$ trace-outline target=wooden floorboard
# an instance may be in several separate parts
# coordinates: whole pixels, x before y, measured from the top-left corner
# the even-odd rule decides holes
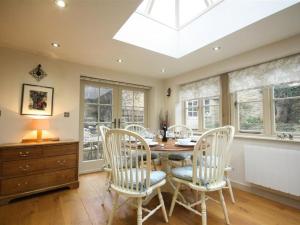
[[[111,208],[113,194],[106,194],[105,187],[105,173],[94,173],[80,176],[80,188],[71,190],[61,190],[22,199],[0,207],[0,225],[102,225],[106,224]],[[228,193],[224,191],[225,198],[229,213],[229,217],[232,225],[300,225],[300,210],[242,191],[234,189],[237,201],[236,205],[231,203]],[[169,224],[176,225],[201,225],[201,217],[198,216],[177,205],[176,204],[173,215],[169,220]],[[136,210],[127,205],[123,205],[118,211],[114,219],[114,225],[136,225]],[[209,225],[224,225],[225,223],[221,207],[210,200],[207,205]],[[165,224],[161,210],[144,223],[146,225],[160,225]],[[165,203],[168,211],[172,197],[168,194],[164,194]],[[159,202],[156,198],[150,202],[149,207],[153,207]],[[106,195],[104,207],[101,206],[101,200],[104,193]],[[191,192],[187,190],[186,194],[192,196]]]

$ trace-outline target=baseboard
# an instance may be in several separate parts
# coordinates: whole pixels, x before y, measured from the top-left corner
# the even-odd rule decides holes
[[[295,208],[300,209],[300,198],[296,196],[294,196],[284,193],[272,190],[262,187],[256,185],[250,184],[249,185],[240,183],[239,182],[231,181],[232,186],[238,189],[255,194],[256,195],[272,200]]]
[[[79,173],[79,175],[88,174],[90,173],[101,172],[104,170],[102,169],[92,169],[90,170],[82,170],[84,171],[80,170]]]

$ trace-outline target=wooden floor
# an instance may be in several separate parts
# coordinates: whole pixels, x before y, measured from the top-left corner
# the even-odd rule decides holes
[[[108,194],[105,201],[105,207],[101,207],[101,198],[104,188],[104,184],[105,176],[103,172],[94,174],[84,175],[80,177],[80,188],[73,190],[61,190],[20,200],[14,202],[4,206],[0,206],[0,225],[99,225],[105,224],[111,209],[111,196]],[[225,195],[230,220],[232,225],[300,225],[300,211],[242,191],[234,190],[236,195],[237,203],[232,205],[227,192]],[[201,218],[176,204],[173,215],[169,220],[169,224],[176,225],[192,225],[201,224]],[[120,209],[117,214],[114,221],[115,225],[136,225],[136,211],[128,205],[124,205]],[[207,205],[209,225],[225,225],[221,207],[210,200]],[[156,225],[165,224],[163,218],[161,211],[160,211],[144,223],[146,225]],[[164,197],[166,205],[168,211],[170,204],[171,196],[165,193]],[[149,207],[154,206],[158,201],[155,199],[150,202]]]

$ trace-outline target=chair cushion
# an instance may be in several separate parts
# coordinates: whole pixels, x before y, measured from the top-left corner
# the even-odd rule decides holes
[[[187,181],[192,181],[192,166],[187,166],[185,167],[179,167],[172,169],[171,173],[172,173],[173,176]]]
[[[184,167],[179,167],[172,169],[171,174],[175,177],[183,180],[192,182],[193,172],[192,166],[186,166]],[[200,178],[199,176],[200,186],[204,186],[206,190],[213,189],[219,187],[225,186],[225,181],[222,181],[212,184],[207,183],[202,177],[204,177],[204,174],[202,174]]]
[[[152,153],[151,151],[151,160],[154,160],[158,158],[158,154],[156,153]],[[146,161],[146,154],[143,154],[143,160]],[[142,157],[138,156],[138,160],[141,160],[141,158]]]
[[[166,178],[166,173],[162,171],[150,171],[150,186],[152,186],[158,183]],[[138,177],[140,181],[141,179],[140,180],[143,171],[144,175],[144,180],[147,180],[146,179],[146,169],[132,169],[132,175],[133,173],[132,182],[135,187],[136,185],[136,173],[138,173]],[[130,171],[127,171],[128,181],[129,184],[130,182]],[[139,186],[145,186],[145,181],[142,183],[144,184],[139,184]],[[124,176],[125,174],[127,172],[124,172]],[[139,171],[136,171],[137,170]],[[144,188],[143,189],[144,191]]]
[[[175,154],[169,154],[168,159],[172,161],[180,161],[185,160],[189,158],[191,154],[187,153],[177,153]]]

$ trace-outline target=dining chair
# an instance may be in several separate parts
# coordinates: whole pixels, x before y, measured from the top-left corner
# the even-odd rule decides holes
[[[232,188],[231,183],[229,176],[229,174],[232,170],[231,161],[232,151],[231,147],[229,150],[228,157],[225,168],[224,173],[224,178],[226,182],[226,186],[223,188],[229,190],[229,192],[231,199],[232,203],[235,203],[235,199]],[[234,137],[235,130],[236,129],[232,126],[227,125],[229,126],[225,126],[223,127],[229,129],[229,133],[230,131]]]
[[[111,129],[105,126],[99,126],[99,130],[102,141],[103,154],[104,164],[103,168],[106,173],[107,173],[105,185],[107,187],[106,190],[109,191],[110,191],[111,181],[112,172],[109,157],[109,155],[107,151],[105,140],[105,136],[108,130],[110,130]],[[102,201],[102,207],[104,204],[105,196],[105,192]]]
[[[147,133],[148,133],[146,128],[140,125],[136,124],[130,124],[125,127],[125,130],[128,130],[136,133],[145,138],[147,138]],[[158,154],[154,153],[151,152],[151,158],[154,169],[155,170],[157,170],[157,168],[155,160],[159,159],[158,158]],[[142,156],[144,157],[144,162],[145,160],[146,155]]]
[[[173,214],[174,207],[176,203],[202,217],[202,225],[207,225],[207,221],[206,200],[213,199],[205,194],[208,192],[212,192],[217,191],[219,194],[220,201],[214,200],[222,205],[224,215],[227,225],[229,222],[228,213],[222,191],[226,184],[224,177],[225,168],[230,152],[230,148],[233,138],[233,132],[227,127],[220,127],[207,131],[200,137],[195,146],[193,152],[193,161],[192,166],[180,167],[175,168],[171,171],[173,178],[172,178],[176,185],[176,189],[174,193],[169,213],[169,217]],[[189,187],[193,190],[201,194],[201,199],[195,199],[195,201],[189,203],[185,200],[182,202],[177,199],[181,184]],[[201,213],[197,209],[197,205],[201,205]]]
[[[167,128],[167,137],[170,138],[176,138],[174,139],[183,138],[189,138],[193,137],[193,130],[190,128],[184,125],[173,125]],[[174,161],[181,162],[182,166],[183,166],[190,157],[191,155],[188,153],[172,153],[174,154],[169,154],[168,158],[170,161]]]
[[[136,133],[121,129],[113,129],[108,131],[107,130],[105,141],[111,162],[112,174],[112,180],[111,187],[114,192],[115,190],[115,196],[113,202],[113,207],[109,218],[108,225],[111,225],[113,220],[114,215],[118,207],[118,199],[120,194],[128,197],[127,203],[132,198],[137,200],[137,204],[131,204],[137,208],[137,224],[140,225],[158,210],[161,209],[166,223],[168,219],[160,187],[166,183],[166,174],[162,171],[151,171],[151,154],[150,149],[144,138]],[[153,191],[157,190],[158,197],[159,199],[159,205],[152,210],[142,207],[143,199],[150,195]],[[142,164],[138,163],[139,159],[144,153],[146,156],[145,164],[146,168]],[[149,212],[144,218],[142,211]],[[141,157],[141,161],[143,162],[145,158]]]

